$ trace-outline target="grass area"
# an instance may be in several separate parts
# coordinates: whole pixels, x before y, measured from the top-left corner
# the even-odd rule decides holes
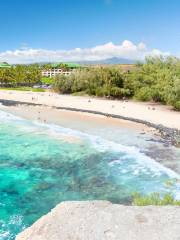
[[[6,87],[8,88],[0,88],[0,90],[12,90],[21,91],[25,91],[40,92],[45,92],[45,89],[39,88],[25,87],[14,87],[10,88]]]
[[[180,206],[180,200],[175,200],[173,196],[170,194],[165,194],[165,195],[161,197],[159,193],[153,193],[147,196],[142,196],[141,194],[137,193],[135,193],[133,197],[133,205],[140,206],[145,206],[149,205],[162,206],[169,205]]]
[[[54,83],[54,79],[49,77],[42,77],[41,79],[41,83],[44,84],[52,85]]]

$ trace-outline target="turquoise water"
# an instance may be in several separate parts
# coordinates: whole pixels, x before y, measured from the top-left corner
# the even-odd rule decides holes
[[[132,193],[139,192],[147,194],[153,192],[159,192],[163,193],[170,192],[177,198],[180,194],[180,187],[177,182],[180,178],[178,174],[158,163],[151,158],[147,156],[136,146],[129,146],[120,142],[106,139],[101,136],[54,125],[42,124],[21,119],[10,114],[0,111],[0,240],[7,240],[14,239],[15,235],[31,224],[61,201],[70,200],[80,200],[103,199],[118,203],[130,204]],[[169,179],[175,183],[168,186]]]

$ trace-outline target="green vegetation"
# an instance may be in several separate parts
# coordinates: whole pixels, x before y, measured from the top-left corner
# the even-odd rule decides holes
[[[45,90],[41,88],[37,88],[27,87],[11,87],[1,88],[0,86],[0,90],[11,90],[22,91],[26,91],[41,92],[45,92]]]
[[[82,92],[86,94],[104,97],[108,97],[121,99],[125,97],[128,98],[133,98],[142,101],[151,101],[160,102],[164,104],[168,104],[174,106],[175,109],[180,110],[180,60],[176,58],[170,57],[165,58],[161,57],[155,58],[149,56],[144,64],[137,64],[135,68],[127,71],[122,71],[120,67],[116,66],[98,67],[81,68],[77,70],[71,74],[67,76],[62,75],[58,75],[55,77],[54,86],[55,90],[62,93],[78,93]]]
[[[169,104],[174,106],[175,108],[180,110],[180,60],[172,57],[165,58],[159,57],[161,58],[148,58],[145,64],[141,64],[137,66],[136,70],[130,72],[126,77],[126,86],[130,89],[132,93],[134,98],[139,100],[146,101],[151,101],[160,102],[164,104]]]
[[[65,93],[85,92],[86,94],[100,96],[109,96],[120,98],[124,96],[130,96],[130,91],[124,87],[124,83],[123,74],[120,68],[116,67],[100,67],[102,68],[94,67],[95,68],[91,67],[87,68],[82,68],[71,74],[67,76],[61,75],[57,75],[55,78],[54,88],[58,91]]]
[[[124,98],[131,98],[143,101],[152,101],[159,102],[163,104],[172,105],[175,109],[180,110],[180,60],[173,57],[149,57],[144,64],[140,63],[126,70],[122,69],[119,65],[115,66],[93,67],[88,67],[80,68],[78,64],[64,63],[60,63],[40,65],[36,64],[11,66],[6,63],[1,64],[0,71],[0,87],[4,88],[31,87],[36,84],[41,84],[52,85],[57,92],[76,95],[92,95],[96,96],[121,99]],[[50,69],[52,68],[60,68],[64,71],[75,69],[72,73],[66,76],[63,74],[56,75],[56,78],[41,77],[41,69]],[[42,90],[37,90],[33,89],[33,91],[40,91]]]
[[[143,196],[138,193],[135,193],[133,197],[133,205],[139,206],[154,205],[160,206],[169,205],[175,205],[180,206],[180,200],[175,200],[173,196],[170,194],[165,194],[162,198],[159,193],[153,193],[147,196]]]
[[[48,70],[52,68],[60,68],[66,71],[66,70],[73,69],[77,69],[81,67],[80,64],[72,63],[65,63],[59,62],[61,63],[52,63],[54,64],[49,63],[42,65],[42,68]]]
[[[33,64],[31,65],[17,65],[13,67],[7,68],[0,68],[0,86],[3,87],[13,87],[26,86],[30,87],[37,83],[39,83],[41,78],[41,72],[38,64]]]
[[[41,80],[42,85],[43,84],[52,85],[54,83],[54,79],[49,77],[42,77]]]
[[[14,88],[19,88],[15,90],[25,90],[27,89],[23,87],[31,87],[36,84],[39,84],[52,85],[55,79],[47,77],[42,77],[41,74],[41,70],[43,69],[60,68],[64,71],[68,71],[71,69],[79,68],[80,65],[71,63],[59,63],[39,65],[39,64],[22,65],[18,65],[12,66],[7,63],[3,62],[5,63],[0,63],[0,87],[3,88],[9,88],[13,89]],[[38,90],[33,90],[36,91]]]

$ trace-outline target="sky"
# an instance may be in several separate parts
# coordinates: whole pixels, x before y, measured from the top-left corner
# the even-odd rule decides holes
[[[6,61],[10,63],[24,63],[44,61],[69,61],[92,60],[98,60],[115,57],[130,59],[143,59],[148,55],[171,55],[180,56],[180,0],[80,0],[5,0],[0,2],[0,61]]]

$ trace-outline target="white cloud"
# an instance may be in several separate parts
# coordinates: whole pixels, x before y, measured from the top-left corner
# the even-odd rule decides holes
[[[94,60],[101,60],[114,57],[129,59],[134,60],[142,60],[148,55],[167,55],[171,54],[167,52],[162,52],[157,49],[148,49],[146,45],[142,42],[135,44],[128,40],[124,40],[120,45],[116,45],[111,42],[101,45],[96,46],[91,48],[77,48],[69,50],[56,50],[38,49],[34,49],[25,47],[15,50],[9,50],[4,52],[0,52],[0,61],[6,61],[10,63],[21,63],[40,62],[44,61],[48,62],[61,61],[71,61]]]

